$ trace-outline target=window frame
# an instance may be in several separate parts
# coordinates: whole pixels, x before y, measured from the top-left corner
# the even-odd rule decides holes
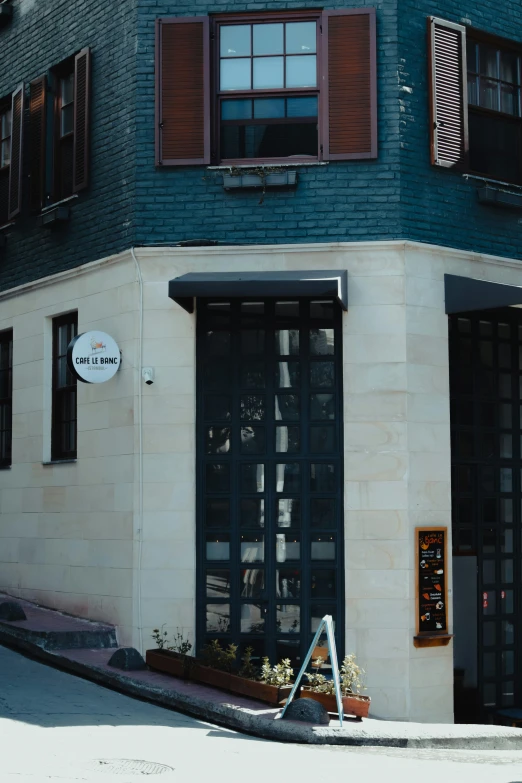
[[[58,386],[58,379],[59,359],[66,359],[67,353],[59,354],[59,335],[60,327],[65,326],[72,327],[71,334],[71,339],[78,334],[78,312],[74,311],[52,319],[52,403],[51,426],[51,461],[75,460],[77,456],[77,379],[67,370],[73,383],[63,386]],[[74,422],[74,442],[75,448],[71,450],[61,449],[62,437],[62,421],[59,415],[62,405],[62,400],[68,395],[75,394],[75,418],[67,419],[68,423]]]
[[[11,162],[12,138],[12,103],[10,99],[6,98],[0,102],[0,180],[4,180],[4,185],[6,197],[5,206],[5,214],[0,214],[0,226],[8,223],[9,205],[9,185]],[[1,153],[3,141],[9,138],[9,163],[3,166],[1,164]],[[2,119],[6,114],[10,114],[10,129],[11,133],[9,137],[2,137]]]
[[[244,13],[242,14],[215,14],[210,17],[211,73],[210,91],[211,99],[211,160],[220,165],[240,165],[244,166],[261,164],[318,163],[322,159],[324,116],[323,106],[324,94],[327,84],[323,85],[324,59],[322,43],[322,10],[288,11],[281,9],[276,11]],[[223,91],[219,89],[220,67],[220,30],[221,26],[282,22],[316,21],[316,46],[317,86],[313,88],[288,88],[237,90]],[[295,97],[316,95],[318,100],[317,129],[317,156],[302,156],[258,158],[222,158],[220,153],[221,147],[221,102],[228,97],[233,99],[273,97]],[[251,124],[289,124],[277,122],[267,122],[263,119],[257,120],[252,119]],[[249,58],[253,60],[253,52]]]
[[[8,433],[7,442],[4,454],[0,445],[0,469],[10,468],[12,464],[12,411],[13,389],[12,377],[13,373],[13,330],[10,329],[0,332],[0,355],[4,350],[7,345],[8,357],[8,364],[5,370],[0,369],[0,373],[7,372],[8,376],[6,397],[0,397],[0,433]],[[9,425],[7,429],[1,430],[2,414],[5,407],[8,413]]]
[[[492,180],[517,185],[522,185],[522,45],[517,43],[471,27],[466,27],[466,81],[470,72],[469,65],[467,61],[467,50],[469,41],[479,45],[486,45],[498,52],[505,51],[518,55],[518,76],[519,80],[518,89],[518,115],[511,114],[497,110],[487,108],[469,102],[469,91],[467,101],[468,123],[471,115],[478,117],[488,117],[503,120],[520,128],[520,153],[521,163],[517,178],[509,179],[501,179],[473,169],[470,162],[471,152],[471,133],[469,142],[468,163],[466,169],[466,173]],[[502,84],[503,80],[491,79],[497,83]]]

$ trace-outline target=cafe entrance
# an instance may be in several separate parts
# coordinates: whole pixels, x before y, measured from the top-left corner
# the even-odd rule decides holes
[[[197,648],[214,639],[239,645],[240,653],[251,646],[255,664],[266,654],[273,663],[288,656],[295,666],[302,658],[321,619],[328,613],[334,618],[338,649],[342,653],[343,540],[342,531],[342,398],[341,309],[334,300],[298,299],[281,301],[270,299],[197,299],[197,504],[198,558],[197,581]]]
[[[520,663],[522,651],[522,613],[521,467],[522,318],[520,309],[507,308],[452,315],[449,319],[452,473],[455,705],[455,719],[459,722],[488,722],[497,710],[522,703],[522,683]]]

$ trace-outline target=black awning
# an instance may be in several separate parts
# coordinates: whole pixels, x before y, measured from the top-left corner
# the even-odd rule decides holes
[[[345,311],[348,306],[348,283],[346,270],[322,270],[324,271],[268,272],[204,273],[189,273],[173,279],[169,281],[169,297],[190,313],[194,311],[194,297],[212,298],[273,297],[324,297],[336,299]]]
[[[475,311],[517,305],[522,305],[522,286],[514,286],[455,275],[444,274],[445,292],[445,314],[451,314],[470,311]]]

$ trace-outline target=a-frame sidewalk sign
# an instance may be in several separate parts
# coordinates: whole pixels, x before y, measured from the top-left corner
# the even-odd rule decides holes
[[[338,664],[332,616],[326,615],[322,619],[291,691],[280,717],[283,718],[287,708],[293,699],[310,661],[314,650],[317,645],[323,631],[325,630],[328,644],[329,655],[331,663],[340,725],[342,728],[343,716],[343,707]]]

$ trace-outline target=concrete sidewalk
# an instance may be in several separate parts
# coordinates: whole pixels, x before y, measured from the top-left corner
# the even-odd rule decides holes
[[[427,724],[379,720],[370,717],[359,723],[347,717],[341,729],[335,718],[327,728],[279,719],[280,710],[270,708],[259,702],[223,692],[213,688],[148,670],[124,673],[107,665],[116,648],[114,627],[104,624],[91,622],[39,607],[25,601],[0,594],[0,602],[13,599],[24,608],[28,620],[15,622],[0,621],[0,642],[31,655],[48,664],[127,694],[175,709],[198,718],[264,738],[284,742],[314,744],[491,750],[522,750],[522,730],[509,727],[473,725]],[[65,642],[67,648],[59,648]]]

